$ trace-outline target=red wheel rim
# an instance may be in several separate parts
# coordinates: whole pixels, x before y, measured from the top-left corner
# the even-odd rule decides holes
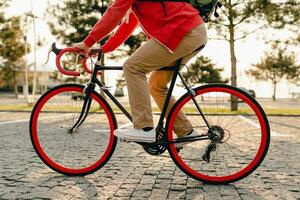
[[[253,110],[258,118],[260,125],[262,138],[261,136],[260,146],[258,151],[253,160],[248,165],[238,172],[234,174],[226,176],[208,176],[200,173],[194,170],[184,163],[177,151],[174,144],[170,144],[169,147],[172,154],[177,163],[182,169],[190,174],[195,177],[199,178],[199,179],[217,183],[218,182],[226,182],[242,177],[248,173],[260,162],[261,158],[264,154],[266,147],[268,139],[267,138],[267,130],[264,118],[258,107],[250,100],[247,97],[240,93],[228,88],[216,87],[212,88],[207,88],[199,90],[196,94],[200,95],[207,92],[225,92],[236,96],[245,101]],[[168,128],[168,140],[173,142],[173,137],[172,128],[176,118],[177,114],[181,109],[192,97],[188,96],[182,100],[178,105],[174,111],[172,116],[171,116]]]
[[[114,135],[113,136],[114,125],[112,117],[108,109],[104,103],[94,94],[91,94],[91,97],[99,103],[104,110],[109,122],[110,132],[109,142],[106,150],[100,159],[97,161],[92,165],[91,166],[80,169],[74,169],[68,168],[58,164],[48,157],[41,146],[39,142],[37,131],[37,122],[39,115],[40,112],[45,103],[51,98],[56,95],[63,92],[68,92],[73,91],[83,93],[83,89],[82,88],[74,87],[64,87],[66,88],[62,88],[55,90],[54,90],[48,94],[40,101],[35,110],[32,120],[32,139],[37,152],[40,156],[42,160],[48,164],[53,168],[58,170],[61,172],[74,175],[87,173],[94,170],[95,169],[104,162],[109,155],[113,147]]]

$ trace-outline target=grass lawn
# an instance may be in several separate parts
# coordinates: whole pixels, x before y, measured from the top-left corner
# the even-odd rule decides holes
[[[205,114],[206,113],[212,114],[218,112],[218,113],[229,114],[252,114],[252,110],[251,112],[250,110],[245,108],[241,108],[237,111],[231,111],[228,109],[224,109],[213,107],[209,107],[211,108],[206,108],[203,110]],[[295,109],[273,108],[265,108],[265,111],[267,115],[300,115],[300,110],[299,108]],[[0,111],[30,111],[33,109],[33,105],[2,105],[4,104],[0,105]],[[197,112],[196,108],[192,107],[184,108],[184,112],[193,114]],[[69,106],[64,106],[63,108],[64,112],[67,112],[74,111],[74,108]],[[93,112],[103,112],[103,110],[98,107],[92,107],[91,110]],[[49,106],[44,110],[47,111],[51,111],[55,110],[53,107]],[[115,106],[112,107],[112,108],[114,112],[120,112],[120,110]],[[153,107],[153,112],[160,112],[160,111],[157,107]],[[75,112],[80,112],[82,108],[78,107]],[[129,111],[130,110],[128,106],[124,107]]]

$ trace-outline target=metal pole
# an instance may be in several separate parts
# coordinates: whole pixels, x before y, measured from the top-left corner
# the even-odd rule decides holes
[[[28,84],[29,86],[28,79],[28,65],[27,58],[28,50],[27,39],[28,23],[28,16],[26,16],[26,22],[25,37],[25,87],[23,93],[24,91],[24,97],[27,101],[27,103],[31,103],[29,101],[29,97]]]
[[[33,13],[33,1],[31,0],[31,12],[33,19],[33,23],[34,39],[34,46],[33,44],[34,50],[34,67],[33,82],[33,86],[32,90],[33,100],[35,95],[36,94],[37,80],[37,64],[36,60],[37,62],[36,47],[36,30],[35,19],[35,15]]]

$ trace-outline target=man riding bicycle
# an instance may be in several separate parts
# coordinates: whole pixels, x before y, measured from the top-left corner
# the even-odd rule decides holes
[[[157,2],[133,0],[115,0],[95,26],[93,28],[83,42],[76,44],[75,47],[81,49],[87,53],[94,44],[102,39],[107,35],[126,17],[117,30],[102,47],[104,53],[112,51],[122,44],[132,33],[139,23],[147,36],[148,40],[131,55],[124,64],[124,74],[128,89],[129,99],[133,120],[133,128],[123,130],[119,129],[115,131],[115,136],[131,141],[144,142],[155,142],[156,138],[156,134],[153,128],[153,120],[150,93],[161,110],[165,101],[168,89],[167,85],[170,81],[174,71],[158,70],[167,66],[173,66],[178,59],[182,58],[182,64],[186,63],[195,55],[199,52],[199,47],[204,46],[207,41],[207,36],[204,22],[199,13],[192,5],[184,2]],[[181,138],[187,136],[197,135],[191,124],[182,111],[177,117],[173,129],[177,136]],[[175,102],[175,98],[171,98],[166,115],[166,117]],[[151,72],[148,84],[146,75]]]

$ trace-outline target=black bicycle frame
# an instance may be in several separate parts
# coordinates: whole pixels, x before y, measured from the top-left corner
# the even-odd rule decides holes
[[[123,70],[123,67],[107,66],[102,66],[99,64],[102,56],[102,52],[98,50],[98,56],[97,61],[94,65],[94,70],[93,68],[91,78],[84,91],[86,97],[84,103],[81,114],[78,120],[75,124],[70,130],[72,131],[80,126],[88,115],[89,108],[91,104],[91,99],[89,95],[95,88],[95,84],[99,86],[104,93],[112,100],[126,117],[132,122],[133,122],[132,116],[130,114],[119,102],[109,91],[101,81],[97,77],[99,71],[106,70]],[[178,59],[175,66],[164,67],[158,70],[163,70],[174,71],[170,85],[167,95],[156,129],[156,139],[160,132],[164,132],[164,120],[169,104],[170,99],[174,89],[177,78],[179,76],[184,85],[191,97],[197,108],[197,109],[205,122],[210,132],[211,132],[211,128],[208,122],[195,99],[195,94],[194,90],[187,85],[179,71],[182,64],[181,63],[182,59]],[[190,141],[203,140],[208,140],[207,133],[206,135],[202,135],[195,137],[188,137],[181,139],[177,139],[171,142],[166,142],[169,143],[177,143]],[[163,142],[160,144],[167,143]],[[138,144],[143,144],[142,142]]]

